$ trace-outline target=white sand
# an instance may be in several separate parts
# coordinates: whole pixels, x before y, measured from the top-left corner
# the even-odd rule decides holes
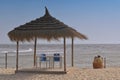
[[[42,74],[36,73],[38,74],[34,73],[19,73],[15,74],[14,71],[16,70],[12,69],[0,69],[0,80],[120,80],[120,68],[114,68],[98,69],[88,69],[72,68],[68,68],[67,71],[68,71],[67,74],[55,74],[57,75],[53,74]]]

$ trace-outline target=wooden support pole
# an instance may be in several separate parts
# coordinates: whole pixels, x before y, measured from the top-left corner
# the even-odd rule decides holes
[[[35,37],[34,49],[34,68],[36,65],[36,50],[37,38]]]
[[[18,60],[19,48],[19,42],[17,40],[17,45],[16,56],[16,71],[18,71]]]
[[[5,53],[5,69],[7,69],[7,53]]]
[[[64,70],[66,73],[66,40],[64,36]]]
[[[74,64],[74,38],[72,36],[72,44],[71,49],[72,47],[71,56],[71,65],[73,68]]]
[[[104,68],[106,68],[106,58],[104,58]]]

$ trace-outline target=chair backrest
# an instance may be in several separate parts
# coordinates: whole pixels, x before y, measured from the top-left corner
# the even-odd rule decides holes
[[[59,53],[55,53],[54,56],[54,61],[60,61],[60,54]]]
[[[47,59],[46,58],[46,54],[40,54],[40,59],[38,60],[42,61],[46,61]]]

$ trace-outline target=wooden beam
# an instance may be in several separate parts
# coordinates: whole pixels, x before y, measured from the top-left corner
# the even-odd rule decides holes
[[[16,53],[16,71],[18,71],[18,60],[19,48],[19,42],[17,40],[17,44],[16,48],[17,46]]]
[[[37,42],[37,38],[35,37],[34,49],[34,68],[36,65],[36,48]]]
[[[5,53],[5,69],[7,69],[7,53]]]
[[[66,38],[64,36],[64,70],[66,73]]]
[[[71,52],[71,65],[73,68],[74,64],[74,38],[72,36],[72,42],[71,49],[72,47]]]

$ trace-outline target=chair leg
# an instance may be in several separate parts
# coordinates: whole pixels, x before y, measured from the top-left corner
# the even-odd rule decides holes
[[[36,69],[37,67],[37,62],[38,64],[37,59],[37,55],[36,58]]]
[[[53,67],[54,69],[54,64],[55,64],[53,60]]]
[[[60,68],[62,68],[62,58],[60,58]]]
[[[50,58],[49,60],[49,69],[50,67]]]
[[[46,62],[46,69],[47,67],[47,60]]]
[[[41,62],[39,62],[39,66],[41,69]]]

